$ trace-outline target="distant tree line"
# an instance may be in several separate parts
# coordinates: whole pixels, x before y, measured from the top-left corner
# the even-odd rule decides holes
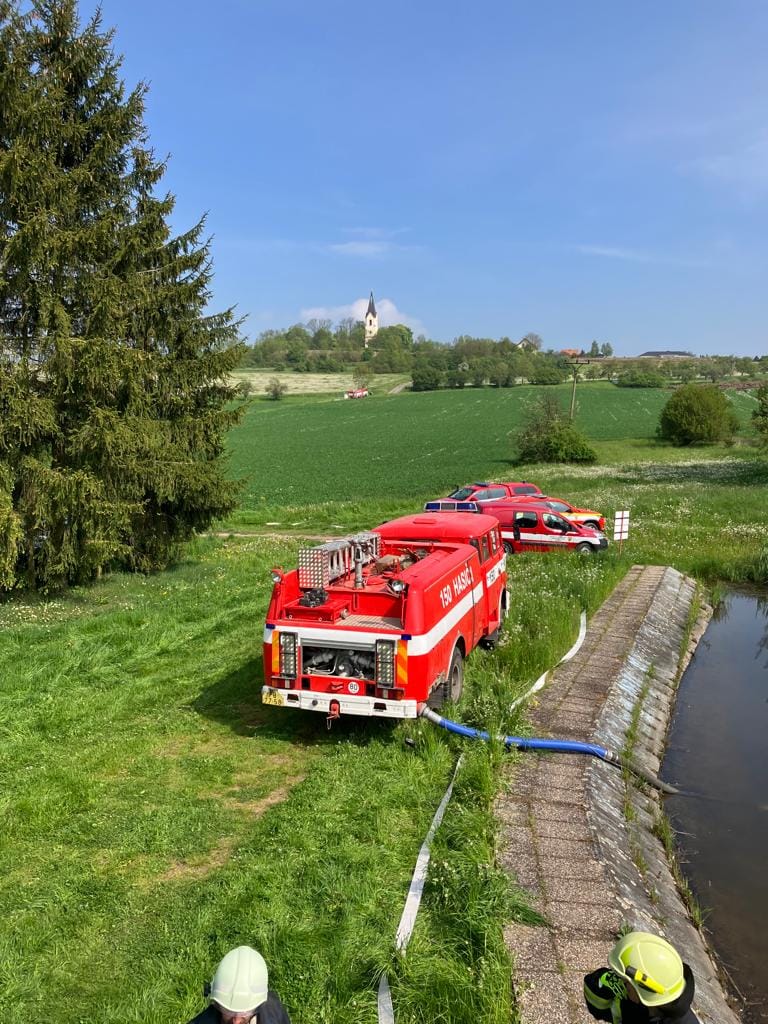
[[[727,355],[669,359],[646,357],[631,359],[615,357],[611,343],[594,340],[589,348],[567,351],[544,350],[541,336],[531,332],[516,343],[506,336],[498,340],[461,335],[448,344],[430,340],[401,324],[381,328],[366,350],[363,323],[347,317],[334,325],[330,320],[315,319],[280,330],[266,330],[245,350],[240,366],[244,368],[267,368],[280,371],[339,373],[353,371],[366,373],[368,379],[378,373],[410,373],[414,391],[471,386],[509,387],[519,383],[558,384],[571,375],[574,358],[590,359],[576,370],[582,379],[610,381],[622,387],[662,387],[699,380],[714,383],[736,376],[749,379],[768,373],[768,356],[757,359]]]
[[[344,372],[352,368],[364,369],[371,375],[379,373],[411,373],[414,390],[430,390],[442,387],[462,388],[467,384],[505,387],[524,380],[544,384],[558,384],[568,375],[568,359],[563,353],[543,352],[541,338],[532,332],[516,343],[506,336],[498,340],[461,335],[449,344],[437,342],[420,335],[415,338],[410,327],[400,324],[381,328],[366,350],[364,340],[364,324],[347,318],[334,326],[329,320],[315,320],[302,324],[296,324],[284,330],[265,330],[245,352],[240,365],[245,368],[265,368],[303,372]]]

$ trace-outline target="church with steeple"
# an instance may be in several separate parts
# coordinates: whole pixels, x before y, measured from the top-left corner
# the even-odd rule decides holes
[[[370,341],[374,339],[379,329],[378,316],[375,305],[373,293],[371,290],[368,307],[364,319],[364,346],[367,350]]]

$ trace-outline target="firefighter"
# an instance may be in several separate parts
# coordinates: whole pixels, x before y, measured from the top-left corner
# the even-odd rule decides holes
[[[683,963],[677,951],[664,939],[647,932],[631,932],[618,941],[609,954],[609,968],[601,968],[587,975],[584,980],[584,994],[588,1010],[595,1019],[616,1024],[644,1024],[674,1022],[678,1024],[701,1024],[691,1008],[694,992],[694,978],[690,967]]]
[[[218,965],[212,981],[205,989],[211,1004],[188,1024],[290,1024],[290,1018],[278,996],[268,989],[268,969],[263,957],[255,950],[247,946],[241,946],[227,953]]]

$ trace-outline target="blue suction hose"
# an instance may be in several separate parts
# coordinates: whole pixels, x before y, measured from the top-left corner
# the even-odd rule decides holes
[[[676,788],[664,782],[641,766],[615,752],[595,744],[566,740],[499,735],[498,739],[504,743],[506,747],[523,750],[531,750],[580,754],[595,757],[607,763],[630,770],[659,791],[667,795],[677,795],[681,792]],[[489,733],[446,719],[425,705],[420,711],[420,716],[448,731],[463,737],[487,741],[491,738]]]

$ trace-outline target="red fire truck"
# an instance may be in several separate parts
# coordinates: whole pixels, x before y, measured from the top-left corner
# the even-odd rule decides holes
[[[343,714],[397,718],[415,718],[422,703],[438,708],[448,699],[458,700],[462,690],[464,658],[478,645],[494,646],[507,610],[506,558],[497,518],[480,514],[422,514],[399,518],[368,532],[299,550],[298,569],[272,571],[274,585],[264,633],[264,670],[263,703],[323,712],[331,720]]]

